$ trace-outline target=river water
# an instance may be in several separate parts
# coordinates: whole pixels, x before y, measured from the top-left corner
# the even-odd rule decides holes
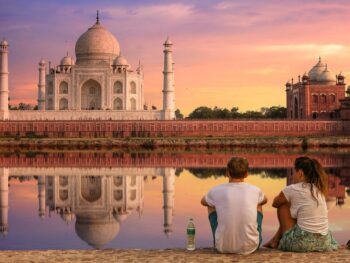
[[[247,152],[200,153],[174,153],[148,152],[144,153],[100,152],[90,152],[5,154],[0,156],[0,202],[1,222],[0,249],[77,249],[100,248],[178,248],[185,247],[186,237],[185,232],[188,219],[193,218],[196,225],[196,245],[202,247],[212,246],[212,238],[205,208],[200,205],[200,199],[211,187],[228,181],[224,175],[226,162],[233,155],[246,157],[250,164],[250,173],[246,181],[261,188],[270,201],[264,208],[263,235],[264,242],[273,235],[278,225],[275,209],[271,205],[272,200],[293,178],[293,161],[300,153],[277,152],[271,153]],[[329,194],[329,220],[330,228],[339,243],[344,244],[350,239],[350,157],[348,153],[310,153],[310,156],[317,158],[325,167],[328,174]]]

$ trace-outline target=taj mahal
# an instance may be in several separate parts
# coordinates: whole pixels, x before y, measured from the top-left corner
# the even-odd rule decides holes
[[[168,38],[164,43],[163,98],[163,108],[159,110],[147,109],[144,103],[144,78],[143,67],[140,62],[135,71],[122,54],[117,38],[101,24],[98,11],[95,24],[80,36],[75,45],[76,61],[68,54],[61,59],[59,65],[51,68],[51,63],[47,64],[43,59],[39,61],[38,92],[38,111],[29,111],[21,112],[8,110],[8,99],[9,95],[8,82],[8,51],[9,43],[4,39],[0,44],[0,119],[5,120],[120,120],[169,120],[174,119],[175,103],[174,67],[172,56],[172,43]]]

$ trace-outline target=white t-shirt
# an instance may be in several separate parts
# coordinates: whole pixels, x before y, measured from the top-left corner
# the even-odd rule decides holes
[[[257,206],[264,200],[264,195],[260,189],[252,185],[243,182],[241,183],[227,183],[212,188],[207,194],[205,198],[208,205],[215,207],[218,218],[218,226],[215,233],[215,239],[216,249],[221,252],[227,253],[248,254],[254,252],[257,248],[259,244],[259,233],[257,229]]]
[[[312,197],[309,183],[298,183],[296,184],[292,184],[286,187],[282,191],[286,198],[291,204],[290,213],[291,211],[291,216],[297,220],[297,223],[300,227],[302,229],[312,233],[319,233],[325,236],[328,232],[328,213],[326,201],[324,195],[320,193],[317,194],[316,187],[314,187],[314,194],[318,201],[318,206],[316,200]]]

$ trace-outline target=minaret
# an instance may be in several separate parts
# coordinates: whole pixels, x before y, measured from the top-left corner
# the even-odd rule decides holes
[[[170,120],[175,118],[175,95],[174,72],[174,64],[172,56],[172,47],[173,45],[171,41],[170,41],[168,37],[164,44],[164,59],[163,82],[163,103],[164,119],[166,120]]]
[[[44,111],[45,109],[45,82],[46,68],[46,64],[44,60],[42,58],[39,63],[39,67],[38,68],[39,72],[38,89],[38,110]]]
[[[0,168],[0,231],[4,236],[7,235],[8,231],[8,206],[9,208],[8,201],[8,185],[9,169],[7,168]]]
[[[45,201],[46,197],[45,184],[45,177],[43,176],[38,176],[38,205],[39,217],[43,219],[45,216],[46,209],[45,208]]]
[[[171,233],[172,231],[172,223],[174,212],[174,202],[175,180],[175,169],[173,168],[164,168],[163,179],[163,199],[164,221],[164,232],[168,238]]]
[[[8,68],[8,43],[5,39],[0,42],[0,118],[1,120],[5,120],[9,118],[8,103],[9,91],[8,86],[8,73],[9,75]]]

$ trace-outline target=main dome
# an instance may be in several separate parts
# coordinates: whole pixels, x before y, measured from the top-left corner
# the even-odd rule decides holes
[[[101,25],[98,19],[97,19],[96,23],[80,36],[76,43],[75,47],[75,51],[78,65],[81,62],[103,60],[107,62],[112,61],[115,57],[119,56],[120,51],[120,47],[118,42],[114,35]]]

